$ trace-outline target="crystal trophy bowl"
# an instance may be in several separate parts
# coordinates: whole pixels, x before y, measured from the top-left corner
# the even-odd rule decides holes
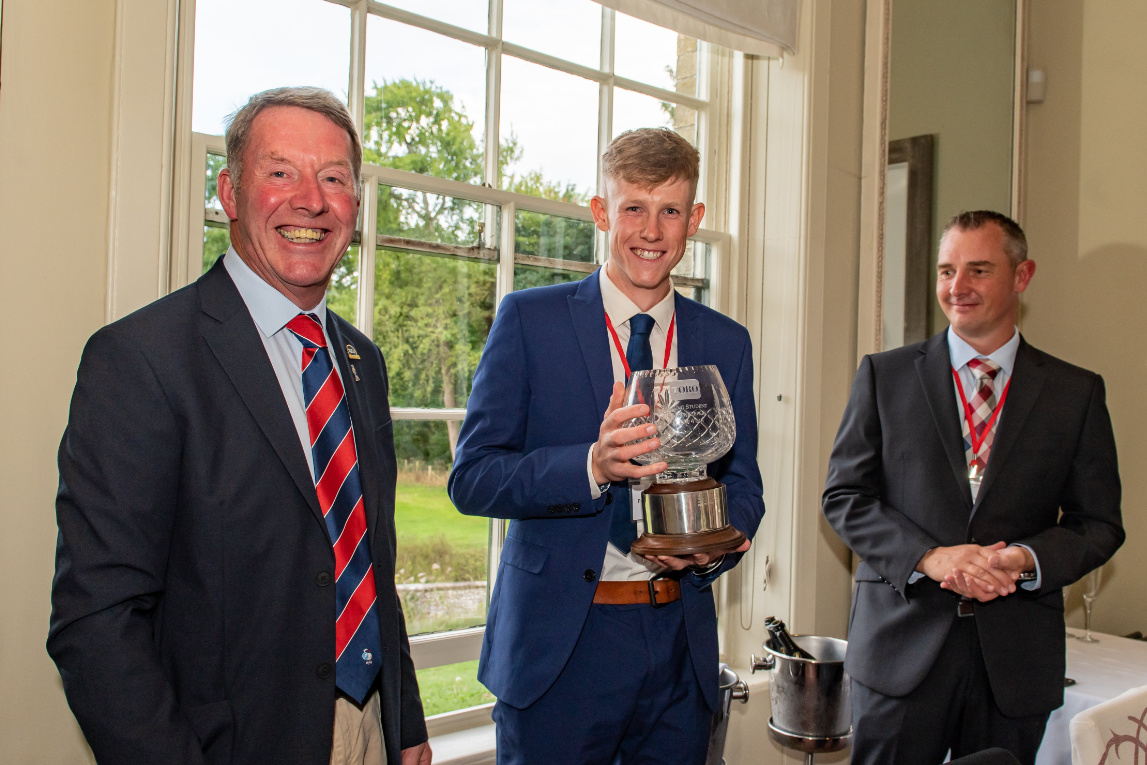
[[[729,524],[725,486],[707,475],[707,465],[720,459],[733,445],[736,429],[730,398],[716,366],[706,365],[642,371],[633,374],[626,391],[626,405],[646,404],[651,411],[648,416],[631,420],[628,426],[653,423],[657,428],[658,448],[634,459],[640,464],[667,463],[666,470],[657,474],[655,483],[642,493],[642,506],[646,531],[630,548],[638,554],[679,556],[737,548],[746,536]]]

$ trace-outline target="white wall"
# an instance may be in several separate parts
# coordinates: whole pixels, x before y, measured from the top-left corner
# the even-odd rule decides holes
[[[1105,570],[1106,580],[1094,611],[1098,629],[1119,634],[1147,630],[1147,558],[1142,552],[1147,526],[1145,512],[1147,445],[1141,435],[1147,431],[1147,398],[1143,394],[1147,372],[1147,310],[1142,288],[1147,282],[1147,149],[1142,125],[1147,124],[1147,53],[1140,38],[1147,23],[1147,6],[1139,0],[1101,0],[1085,3],[1031,3],[1029,65],[1047,71],[1047,100],[1028,107],[1025,227],[1037,272],[1026,296],[1022,327],[1027,340],[1046,351],[1104,375],[1118,448],[1123,486],[1123,517],[1129,540]],[[1072,593],[1071,624],[1082,625],[1078,591]]]
[[[105,305],[115,0],[86,0],[81,3],[46,3],[39,0],[4,0],[0,103],[0,231],[4,231],[0,259],[0,282],[10,291],[6,303],[11,340],[0,380],[0,414],[4,435],[0,449],[0,582],[0,763],[79,763],[89,759],[83,741],[66,705],[58,673],[45,651],[56,534],[53,499],[57,483],[55,460],[83,342],[103,323]]]

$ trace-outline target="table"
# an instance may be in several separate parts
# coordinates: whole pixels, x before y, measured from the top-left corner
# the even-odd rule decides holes
[[[1064,705],[1051,714],[1043,741],[1036,759],[1036,765],[1071,765],[1071,749],[1069,731],[1070,720],[1081,711],[1119,695],[1132,688],[1147,685],[1147,642],[1093,632],[1099,643],[1084,643],[1069,637],[1066,641],[1067,676],[1077,680],[1076,685],[1066,688]],[[1082,630],[1069,629],[1068,633],[1077,637],[1084,634]]]

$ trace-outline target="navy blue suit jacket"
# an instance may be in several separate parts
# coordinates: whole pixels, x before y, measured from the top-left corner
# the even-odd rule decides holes
[[[58,542],[48,649],[58,666],[69,703],[99,763],[223,763],[284,762],[326,765],[330,759],[335,702],[334,558],[310,471],[273,367],[242,298],[220,261],[198,281],[96,332],[85,348],[59,457]],[[393,515],[395,464],[385,365],[376,345],[328,310],[327,327],[343,380],[354,427],[378,599],[382,722],[389,762],[398,763],[401,749],[426,741],[426,728],[393,575],[395,547]],[[346,344],[358,349],[357,380],[348,367]]]
[[[598,436],[614,381],[599,281],[600,269],[582,281],[512,293],[502,303],[475,376],[450,480],[450,497],[464,514],[512,519],[504,545],[488,616],[478,678],[502,701],[520,709],[530,705],[551,686],[574,649],[588,613],[606,552],[611,516],[607,506],[613,494],[629,490],[618,483],[594,502],[587,474],[587,453]],[[678,366],[716,364],[732,398],[737,425],[735,446],[708,473],[726,484],[731,524],[752,538],[764,512],[761,478],[756,461],[757,440],[751,343],[747,331],[730,319],[698,303],[676,295]],[[715,609],[708,578],[683,577],[682,598],[691,656],[705,701],[715,709],[718,695],[718,653]],[[720,570],[731,568],[740,557],[730,555]]]

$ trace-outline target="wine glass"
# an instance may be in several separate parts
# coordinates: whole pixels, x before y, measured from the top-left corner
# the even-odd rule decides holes
[[[1064,609],[1066,614],[1069,597],[1069,593],[1071,586],[1070,584],[1065,586],[1062,588],[1062,592],[1064,603]],[[1069,629],[1066,626],[1066,619],[1065,621],[1065,638],[1075,639],[1077,636],[1071,633]]]
[[[1085,635],[1079,638],[1082,642],[1089,643],[1095,643],[1100,641],[1091,634],[1091,617],[1093,605],[1096,599],[1101,580],[1101,568],[1096,568],[1088,574],[1086,589],[1083,594],[1084,607],[1085,611]]]

